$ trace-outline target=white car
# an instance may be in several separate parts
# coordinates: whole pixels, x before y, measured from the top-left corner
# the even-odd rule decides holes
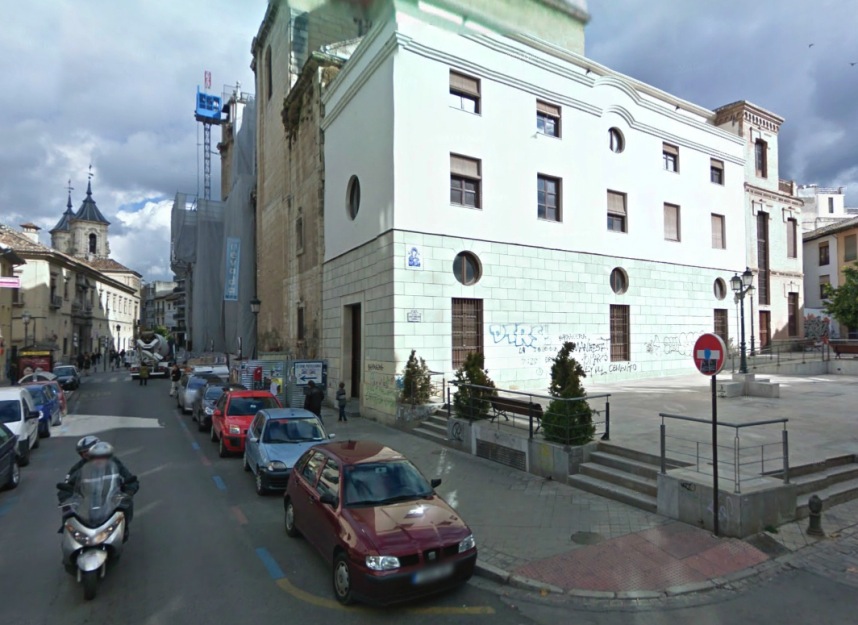
[[[40,412],[36,409],[32,396],[26,389],[17,387],[0,388],[0,422],[4,423],[9,430],[18,437],[18,464],[22,466],[29,464],[30,450],[39,447],[38,427]]]

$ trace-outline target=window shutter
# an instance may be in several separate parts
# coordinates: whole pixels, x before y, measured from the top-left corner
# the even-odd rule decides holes
[[[663,153],[670,154],[678,157],[678,147],[671,145],[667,143],[663,143]]]
[[[679,240],[679,206],[668,204],[664,204],[664,235],[665,239],[677,241]]]
[[[480,164],[479,160],[452,154],[450,156],[450,165],[451,175],[456,175],[476,179],[480,179]]]
[[[711,217],[712,239],[712,247],[716,249],[722,249],[725,247],[724,240],[724,218],[720,215],[712,214]]]
[[[537,101],[537,111],[549,116],[557,118],[560,118],[561,114],[561,110],[559,106],[557,106],[540,101]]]
[[[450,74],[450,90],[470,95],[478,98],[480,95],[480,80],[451,71]]]
[[[610,214],[626,217],[626,194],[609,191],[607,192],[608,212]]]
[[[711,168],[716,169],[723,171],[723,162],[717,159],[711,158],[710,160],[710,164]]]

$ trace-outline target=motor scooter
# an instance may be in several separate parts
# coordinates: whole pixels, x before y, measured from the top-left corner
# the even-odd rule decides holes
[[[116,562],[122,554],[126,529],[126,518],[122,508],[129,498],[121,489],[122,483],[117,465],[109,458],[88,461],[80,470],[80,474],[71,497],[60,505],[63,511],[62,547],[63,565],[83,586],[84,600],[95,599],[99,581],[106,575],[108,562]]]

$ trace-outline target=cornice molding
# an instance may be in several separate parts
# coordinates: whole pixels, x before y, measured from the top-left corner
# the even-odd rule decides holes
[[[762,198],[774,202],[785,204],[796,209],[799,213],[804,204],[803,200],[799,198],[778,192],[758,187],[745,181],[744,186],[745,190],[750,196]]]

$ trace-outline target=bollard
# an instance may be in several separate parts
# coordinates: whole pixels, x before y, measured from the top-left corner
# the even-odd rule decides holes
[[[809,517],[809,523],[807,531],[807,535],[818,536],[825,536],[824,532],[821,527],[821,513],[823,505],[822,500],[816,495],[809,497],[808,506],[810,512]]]

